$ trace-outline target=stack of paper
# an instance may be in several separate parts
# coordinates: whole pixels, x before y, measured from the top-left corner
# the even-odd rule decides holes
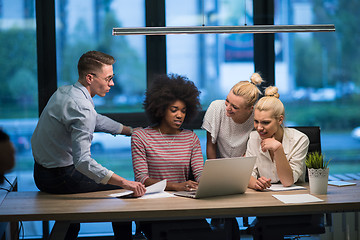
[[[166,179],[147,187],[146,188],[146,192],[144,196],[138,198],[144,199],[155,198],[157,198],[174,197],[174,195],[166,192],[164,191],[166,187]],[[127,190],[119,193],[111,194],[108,196],[120,198],[123,197],[131,197],[133,193],[133,191]]]

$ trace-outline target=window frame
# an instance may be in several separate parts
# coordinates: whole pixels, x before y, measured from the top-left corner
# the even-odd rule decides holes
[[[56,91],[57,87],[56,48],[55,9],[55,0],[43,1],[36,0],[36,7],[37,43],[38,65],[38,91],[39,117],[52,94]],[[254,60],[255,72],[260,72],[263,78],[266,79],[264,86],[274,85],[275,54],[274,53],[274,34],[255,34],[254,39]],[[166,36],[146,36],[146,57],[147,61],[146,66],[146,76],[147,87],[150,83],[153,75],[166,73]],[[165,17],[165,4],[166,0],[145,0],[146,27],[161,26],[166,26]],[[274,0],[266,1],[254,0],[253,4],[254,20],[254,25],[274,24]],[[144,112],[137,112],[133,113],[111,113],[103,114],[126,125],[134,127],[144,127],[148,125],[147,119]],[[193,129],[200,129],[205,111],[203,111],[190,123],[184,125],[184,128]]]

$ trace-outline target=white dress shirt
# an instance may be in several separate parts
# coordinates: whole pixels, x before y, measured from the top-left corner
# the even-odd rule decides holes
[[[77,81],[75,84],[61,87],[53,94],[43,111],[40,117],[36,128],[31,139],[32,151],[35,161],[44,167],[49,168],[64,167],[74,164],[76,169],[96,182],[106,184],[112,175],[114,173],[104,167],[91,158],[90,147],[94,132],[107,132],[115,135],[122,131],[123,125],[105,116],[98,114],[95,109],[93,101],[87,89]]]
[[[295,129],[291,128],[284,128],[284,133],[282,143],[285,155],[288,160],[293,173],[294,183],[298,181],[303,182],[305,181],[305,162],[309,144],[309,140],[307,136],[301,132]],[[268,151],[263,152],[261,148],[261,139],[256,131],[252,131],[247,146],[246,156],[256,156],[257,158],[252,174],[256,179],[262,176],[270,178],[272,183],[276,183],[280,181],[280,180],[277,174],[276,165],[275,161],[273,162]]]

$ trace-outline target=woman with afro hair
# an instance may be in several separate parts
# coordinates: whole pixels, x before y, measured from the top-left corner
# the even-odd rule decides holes
[[[198,183],[203,167],[203,158],[201,150],[200,142],[196,134],[192,131],[180,128],[183,123],[191,120],[197,113],[201,107],[199,99],[199,91],[193,82],[182,76],[171,74],[173,75],[162,75],[158,76],[146,92],[143,105],[147,116],[150,121],[151,125],[144,129],[140,128],[133,132],[131,143],[132,156],[135,179],[140,182],[148,186],[162,180],[167,179],[167,183],[166,190],[183,191],[189,191],[197,188]],[[192,173],[194,177],[194,181],[188,178]]]
[[[190,191],[196,189],[203,169],[203,158],[199,139],[193,131],[181,128],[182,124],[191,120],[196,114],[201,107],[199,99],[199,91],[193,82],[182,76],[171,74],[173,75],[159,75],[145,93],[144,108],[151,125],[145,128],[137,128],[132,135],[131,144],[132,157],[135,179],[147,186],[151,185],[162,180],[166,179],[166,190],[179,191]],[[185,239],[189,238],[188,234],[195,235],[200,234],[197,239],[207,239],[211,238],[211,228],[205,219],[193,220],[158,221],[153,225],[154,222],[138,222],[138,230],[142,230],[148,239],[156,239],[154,231],[154,226],[156,226],[162,236],[166,239],[171,239],[170,235],[176,232],[176,236]],[[185,234],[185,236],[179,236],[179,234]]]

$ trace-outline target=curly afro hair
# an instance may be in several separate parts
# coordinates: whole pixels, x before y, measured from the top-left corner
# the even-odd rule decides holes
[[[173,103],[178,100],[180,100],[184,102],[186,106],[186,116],[184,122],[188,122],[195,117],[199,110],[201,110],[201,106],[199,98],[200,92],[192,81],[190,81],[187,77],[174,74],[168,74],[170,75],[163,74],[165,75],[159,75],[153,80],[151,85],[147,90],[145,94],[145,99],[143,103],[144,108],[147,116],[152,124],[160,124],[165,115],[166,109]]]

